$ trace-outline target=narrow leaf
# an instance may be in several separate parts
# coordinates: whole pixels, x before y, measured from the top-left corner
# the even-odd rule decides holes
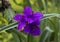
[[[52,30],[48,27],[46,27],[44,31],[42,33],[40,37],[40,41],[38,42],[45,42],[48,36],[49,38],[49,34],[50,36],[53,31],[54,30]]]
[[[11,29],[15,27],[17,27],[17,23],[15,22],[16,23],[12,23],[8,25],[1,28],[0,29],[0,33],[4,31],[4,30],[8,30]]]

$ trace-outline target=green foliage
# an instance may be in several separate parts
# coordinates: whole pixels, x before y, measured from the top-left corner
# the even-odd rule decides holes
[[[7,9],[5,9],[4,14],[4,18],[1,14],[3,13],[0,13],[0,42],[60,42],[60,1],[58,0],[9,0],[9,1],[11,5],[12,6]],[[16,23],[13,19],[13,16],[17,13],[23,13],[23,8],[24,6],[28,6],[33,7],[31,8],[35,11],[39,11],[43,13],[44,15],[44,16],[41,20],[41,26],[40,24],[41,31],[41,35],[37,36],[36,37],[25,33],[23,31],[19,31],[15,28],[17,28],[17,21]]]

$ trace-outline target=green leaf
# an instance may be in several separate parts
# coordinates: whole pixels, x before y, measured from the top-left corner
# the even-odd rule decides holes
[[[18,35],[16,33],[12,32],[14,42],[20,42]]]
[[[19,4],[15,1],[17,0],[13,0],[13,1],[16,5],[23,6],[23,4],[19,3]]]
[[[37,0],[37,5],[38,3],[39,9],[40,11],[44,9],[42,2],[42,0]]]
[[[16,23],[12,23],[8,25],[1,28],[0,29],[0,33],[4,31],[4,30],[8,30],[11,29],[15,27],[17,27],[17,23],[15,22]]]
[[[23,0],[24,4],[24,6],[30,6],[31,8],[31,5],[30,0]]]
[[[46,3],[48,2],[44,2],[48,0],[42,0],[43,5],[44,9],[44,12],[47,13],[47,11],[48,13],[47,8],[48,10],[47,5]]]
[[[54,42],[58,42],[58,38],[57,40],[58,36],[58,28],[56,24],[57,23],[53,23],[56,22],[50,19],[48,19],[50,22],[52,26],[55,33]],[[55,20],[56,20],[56,19],[55,18]]]
[[[54,30],[52,30],[48,27],[46,27],[44,31],[42,33],[40,37],[40,38],[39,42],[45,42],[48,37],[50,36],[53,31]]]
[[[16,33],[16,36],[17,34],[20,40],[20,42],[24,41],[25,42],[26,42],[26,38],[27,38],[24,34],[19,31],[15,29],[13,29],[9,31],[12,32]]]
[[[13,19],[13,17],[15,14],[15,13],[9,6],[9,8],[5,10],[6,16],[8,17],[6,17],[9,21]]]
[[[43,19],[40,20],[44,20],[48,18],[57,17],[60,18],[59,15],[60,17],[60,14],[57,14],[54,13],[50,14],[42,14],[44,15]]]
[[[0,24],[0,28],[1,28],[6,25],[4,24]]]

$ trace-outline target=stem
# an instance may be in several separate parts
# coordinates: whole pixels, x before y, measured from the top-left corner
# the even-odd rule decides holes
[[[34,38],[32,35],[28,34],[28,41],[26,42],[34,42],[33,38]]]

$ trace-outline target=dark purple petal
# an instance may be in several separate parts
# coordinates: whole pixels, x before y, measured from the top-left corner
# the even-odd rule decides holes
[[[31,33],[30,31],[31,35],[35,36],[40,35],[40,28],[37,26],[32,26]]]
[[[29,25],[28,25],[24,28],[24,32],[29,33],[30,33],[30,29],[31,29]]]
[[[36,12],[36,14],[35,12],[33,16],[35,20],[38,19],[39,19],[43,18],[43,14],[39,12]]]
[[[26,26],[26,23],[24,22],[20,22],[18,25],[18,30],[22,30],[22,28]]]
[[[32,8],[28,6],[27,5],[24,9],[24,14],[27,16],[32,14]]]
[[[24,32],[25,32],[34,36],[40,35],[40,28],[38,26],[30,24],[31,25],[29,25],[24,28]]]
[[[40,20],[37,20],[33,22],[33,24],[38,25],[40,25]]]
[[[16,14],[13,18],[14,20],[19,21],[20,21],[20,20],[22,16],[21,14]]]

